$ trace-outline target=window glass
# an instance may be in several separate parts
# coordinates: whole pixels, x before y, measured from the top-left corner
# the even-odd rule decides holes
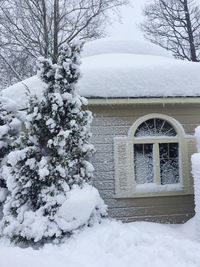
[[[135,135],[135,137],[150,136],[176,136],[177,134],[175,130],[171,124],[165,120],[154,118],[155,119],[150,119],[142,123],[137,129]]]
[[[163,143],[159,144],[160,166],[160,171],[161,183],[162,185],[167,184],[173,184],[178,183],[180,182],[179,177],[179,168],[178,149],[178,143]]]
[[[135,175],[136,183],[139,184],[149,183],[153,183],[154,178],[153,165],[153,144],[135,144],[134,147],[134,163]]]

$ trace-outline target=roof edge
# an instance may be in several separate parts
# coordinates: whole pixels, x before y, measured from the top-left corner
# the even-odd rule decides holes
[[[88,98],[88,103],[90,106],[101,105],[128,105],[133,104],[140,105],[157,104],[155,105],[163,104],[161,105],[168,104],[200,104],[200,97],[169,97],[165,98],[161,97],[154,97],[150,98]]]

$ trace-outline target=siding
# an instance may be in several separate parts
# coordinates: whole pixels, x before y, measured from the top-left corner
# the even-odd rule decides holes
[[[200,107],[196,105],[179,104],[181,105],[164,104],[166,105],[143,105],[95,106],[90,107],[94,117],[92,128],[93,136],[92,140],[96,149],[96,153],[93,158],[93,162],[95,169],[93,184],[98,188],[108,207],[110,216],[127,222],[138,220],[142,220],[159,222],[180,223],[185,221],[194,215],[194,199],[193,195],[156,197],[127,199],[115,199],[114,195],[115,191],[114,184],[114,165],[113,138],[116,136],[123,136],[128,134],[128,130],[139,117],[153,113],[164,114],[173,117],[182,124],[186,134],[193,134],[196,126],[200,124]],[[188,179],[192,179],[190,176]]]

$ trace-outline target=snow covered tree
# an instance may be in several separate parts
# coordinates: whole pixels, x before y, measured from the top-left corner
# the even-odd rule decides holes
[[[41,58],[39,64],[40,69],[39,74],[41,78],[47,85],[43,97],[40,102],[36,97],[31,97],[28,109],[27,117],[25,125],[26,129],[25,135],[21,136],[21,148],[10,153],[8,157],[8,163],[4,170],[4,176],[6,177],[9,194],[3,211],[2,234],[17,242],[43,243],[54,240],[59,241],[63,236],[84,225],[90,224],[93,219],[98,220],[105,211],[105,207],[96,189],[89,185],[93,172],[93,166],[88,160],[94,150],[93,146],[90,143],[90,124],[92,120],[92,116],[90,112],[82,108],[87,104],[87,100],[77,94],[76,88],[76,84],[80,76],[79,67],[80,61],[79,56],[82,45],[78,43],[70,46],[65,46],[59,50],[58,64],[53,64],[49,60]]]
[[[6,161],[6,157],[12,149],[13,145],[13,144],[18,137],[21,129],[21,122],[18,117],[17,111],[15,103],[8,99],[4,97],[0,96],[0,203],[4,202],[6,197],[7,190],[6,186],[6,182],[4,179],[2,175],[2,168]]]

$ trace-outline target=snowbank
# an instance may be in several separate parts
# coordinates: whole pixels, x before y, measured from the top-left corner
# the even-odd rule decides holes
[[[109,267],[161,267],[199,267],[200,259],[200,243],[196,242],[191,235],[193,228],[193,220],[182,226],[176,226],[147,223],[143,222],[124,224],[114,221],[105,221],[101,224],[90,228],[86,228],[69,239],[61,246],[51,245],[47,245],[42,249],[38,250],[34,250],[30,248],[24,249],[10,246],[5,240],[1,240],[0,245],[0,267],[36,267],[40,266],[45,267]]]
[[[194,185],[195,203],[195,214],[196,212],[195,218],[196,222],[195,226],[196,234],[199,240],[200,240],[200,126],[198,126],[195,130],[195,135],[197,143],[197,149],[198,153],[193,154],[192,157],[192,172],[194,179]]]
[[[199,240],[200,240],[200,153],[196,153],[192,155],[192,171],[194,179],[194,185],[195,203],[195,211],[196,215],[195,216],[196,222],[195,226],[196,232],[196,234]]]

